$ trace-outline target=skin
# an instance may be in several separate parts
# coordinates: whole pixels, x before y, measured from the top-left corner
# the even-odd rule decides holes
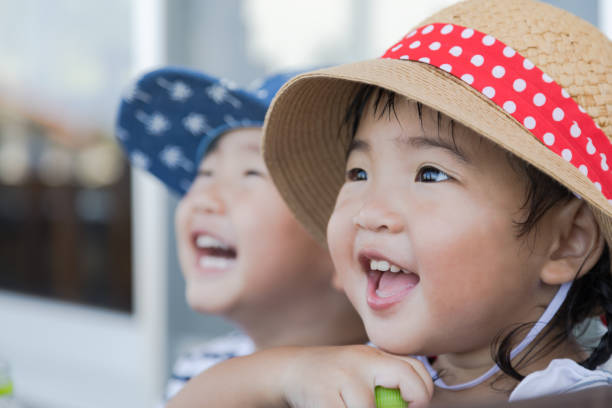
[[[505,152],[457,123],[452,131],[449,119],[425,107],[420,120],[415,103],[401,98],[396,101],[395,115],[377,115],[371,105],[365,109],[347,160],[347,175],[328,226],[328,242],[336,269],[335,284],[342,287],[362,318],[370,339],[378,348],[359,346],[292,348],[274,349],[221,363],[190,382],[170,407],[225,406],[312,407],[374,407],[373,392],[375,384],[399,389],[412,408],[427,406],[430,402],[458,404],[484,400],[506,400],[516,381],[502,374],[478,386],[462,391],[448,391],[436,388],[420,362],[402,355],[437,355],[434,365],[447,384],[456,384],[476,378],[494,365],[489,347],[497,334],[515,323],[536,321],[561,285],[590,270],[603,250],[603,238],[589,208],[579,198],[551,207],[527,236],[518,238],[515,223],[527,216],[523,207],[526,182],[510,165]],[[418,276],[418,283],[397,301],[382,309],[369,302],[367,259],[384,259]],[[577,346],[570,339],[554,349],[548,349],[519,367],[523,375],[545,368],[553,358],[584,358]],[[239,377],[241,382],[234,392],[219,396],[215,391]]]
[[[198,175],[187,194],[179,203],[176,214],[176,231],[180,264],[186,283],[186,296],[191,307],[199,312],[223,315],[237,323],[255,342],[257,348],[285,345],[341,344],[364,341],[362,324],[345,296],[331,286],[333,267],[327,251],[313,240],[295,219],[280,197],[270,179],[260,154],[261,128],[242,128],[224,134],[200,164]],[[198,265],[201,254],[195,244],[195,235],[208,235],[233,248],[237,254],[235,260],[221,268],[208,268]]]

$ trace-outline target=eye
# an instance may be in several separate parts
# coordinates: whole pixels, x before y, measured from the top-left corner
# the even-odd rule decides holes
[[[253,169],[249,169],[244,171],[243,175],[246,177],[254,176],[258,177],[262,177],[264,175],[261,171]]]
[[[425,166],[420,168],[416,176],[415,181],[417,182],[432,183],[450,180],[452,178],[443,171],[434,167],[430,166]]]
[[[202,169],[198,171],[197,177],[212,177],[213,175],[213,171],[209,169]]]
[[[352,181],[363,181],[367,180],[367,173],[364,169],[358,168],[353,168],[347,171],[346,176],[347,180]]]

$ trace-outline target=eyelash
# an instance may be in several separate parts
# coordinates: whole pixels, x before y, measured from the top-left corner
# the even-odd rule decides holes
[[[415,178],[415,182],[431,183],[438,182],[446,181],[452,179],[447,173],[439,169],[432,166],[424,166],[418,170],[417,174]],[[346,179],[349,181],[367,181],[367,173],[364,169],[360,168],[351,168],[346,173]],[[433,173],[437,173],[432,178],[431,174]]]
[[[424,166],[419,169],[415,178],[416,183],[417,182],[430,183],[446,181],[450,180],[451,178],[447,173],[439,169],[432,166]],[[433,177],[427,175],[434,172],[438,174]]]
[[[247,170],[244,171],[243,175],[248,177],[249,176],[263,176],[263,173],[257,170],[251,169]]]
[[[349,169],[346,173],[346,179],[349,181],[363,181],[367,180],[367,172],[364,170],[360,168],[351,168],[353,169]]]

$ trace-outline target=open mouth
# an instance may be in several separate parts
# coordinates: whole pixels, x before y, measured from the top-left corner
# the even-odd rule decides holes
[[[193,242],[196,249],[197,257],[197,264],[201,269],[208,270],[222,270],[227,269],[233,266],[237,257],[237,252],[235,247],[220,240],[219,239],[208,234],[201,233],[193,234]]]
[[[360,262],[368,277],[367,294],[367,300],[369,305],[372,309],[379,310],[388,308],[395,304],[399,303],[420,281],[419,275],[394,264],[387,260],[378,258],[373,258],[366,256],[361,256]]]

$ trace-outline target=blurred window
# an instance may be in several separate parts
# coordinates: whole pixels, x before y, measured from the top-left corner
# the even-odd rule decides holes
[[[129,171],[120,151],[112,136],[114,118],[122,87],[128,81],[130,64],[131,2],[120,0],[99,2],[28,0],[17,1],[0,0],[0,52],[3,61],[0,68],[0,288],[7,290],[124,311],[132,312],[130,185]]]

